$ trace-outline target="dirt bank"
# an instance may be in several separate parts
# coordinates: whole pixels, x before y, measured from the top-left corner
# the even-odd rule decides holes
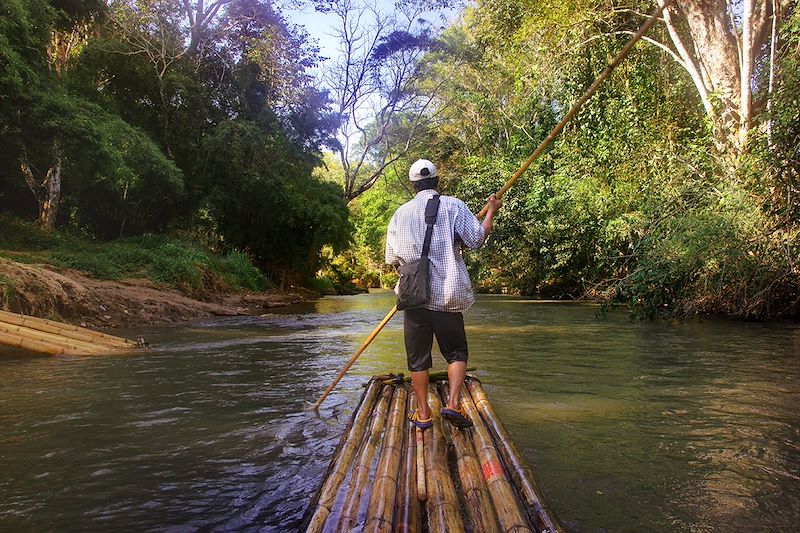
[[[175,290],[161,287],[148,280],[134,279],[111,281],[92,279],[79,272],[70,270],[57,271],[48,266],[23,264],[0,258],[0,308],[9,311],[58,320],[91,328],[110,328],[173,323],[214,316],[229,316],[262,313],[266,309],[312,299],[315,295],[298,291],[250,294],[206,294],[203,301],[191,298]]]

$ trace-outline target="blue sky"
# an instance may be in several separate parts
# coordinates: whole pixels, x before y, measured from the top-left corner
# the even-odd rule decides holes
[[[311,4],[307,3],[305,7],[285,10],[284,15],[290,23],[304,26],[311,38],[320,48],[320,56],[328,58],[335,57],[338,53],[338,44],[336,39],[331,36],[333,26],[337,24],[337,19],[335,15],[316,12]],[[428,12],[423,15],[432,21],[443,14],[449,21],[456,16],[458,12],[451,10]],[[383,12],[391,12],[394,8],[394,0],[376,0]]]

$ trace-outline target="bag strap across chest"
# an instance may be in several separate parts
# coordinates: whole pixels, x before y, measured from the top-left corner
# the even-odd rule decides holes
[[[426,230],[421,257],[424,258],[428,256],[432,237],[433,228],[436,222],[438,214],[438,210],[440,203],[440,195],[436,194],[428,200],[425,210],[425,214]]]

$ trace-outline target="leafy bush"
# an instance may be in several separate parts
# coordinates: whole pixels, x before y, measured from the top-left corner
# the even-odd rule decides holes
[[[145,278],[176,288],[190,295],[200,296],[209,291],[264,291],[272,285],[262,272],[253,264],[248,255],[238,251],[234,251],[225,256],[213,254],[190,240],[162,235],[145,235],[106,243],[98,242],[77,235],[60,232],[45,232],[37,224],[24,222],[4,214],[0,219],[0,249],[14,252],[3,254],[20,261],[20,253],[27,254],[29,262],[41,262],[65,269],[74,269],[100,279]]]

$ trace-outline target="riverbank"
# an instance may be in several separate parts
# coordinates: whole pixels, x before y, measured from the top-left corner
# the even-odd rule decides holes
[[[99,280],[74,269],[58,269],[44,264],[27,264],[0,258],[0,309],[52,319],[91,328],[109,329],[142,325],[168,324],[215,316],[230,316],[262,313],[268,309],[316,298],[316,294],[303,289],[285,291],[245,292],[207,291],[200,297],[191,297],[176,289],[141,278],[113,280]]]

